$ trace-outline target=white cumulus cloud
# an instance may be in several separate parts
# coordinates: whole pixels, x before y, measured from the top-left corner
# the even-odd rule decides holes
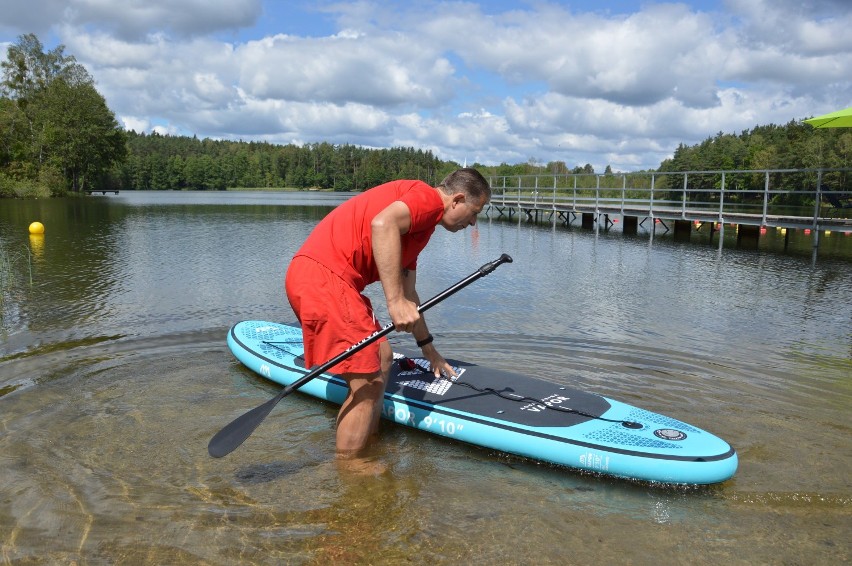
[[[128,128],[226,139],[261,140],[277,143],[350,143],[372,147],[409,146],[432,150],[441,159],[487,163],[560,160],[570,167],[590,163],[599,171],[609,164],[616,170],[655,168],[681,143],[695,144],[720,131],[736,133],[759,124],[780,124],[852,105],[852,13],[846,0],[729,0],[710,10],[688,2],[638,4],[634,10],[610,10],[597,2],[428,2],[278,3],[271,0],[114,2],[109,0],[35,0],[25,3],[0,0],[0,40],[6,48],[21,34],[35,31],[48,49],[60,44],[90,71],[107,102]]]

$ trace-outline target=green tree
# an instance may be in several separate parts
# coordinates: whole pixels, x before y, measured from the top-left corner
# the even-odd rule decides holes
[[[0,106],[0,124],[6,125],[0,138],[0,172],[42,184],[51,183],[50,190],[55,193],[67,190],[80,191],[113,181],[109,180],[113,165],[122,161],[126,155],[126,140],[123,132],[102,96],[96,90],[92,77],[73,57],[64,54],[64,45],[45,53],[42,44],[34,34],[19,36],[18,42],[8,48],[6,61],[2,62],[3,78],[0,87],[3,97]]]
[[[114,162],[123,160],[126,155],[126,141],[123,132],[103,98],[91,84],[84,83],[73,85],[60,78],[53,81],[46,87],[34,94],[28,107],[28,112],[38,135],[36,145],[39,149],[39,165],[51,165],[61,171],[69,188],[76,192],[96,187]]]
[[[25,160],[28,153],[26,132],[27,117],[14,101],[8,98],[0,98],[0,169],[7,167],[13,162]]]
[[[47,88],[54,80],[61,79],[70,85],[93,84],[93,80],[84,67],[76,62],[76,58],[64,54],[65,45],[60,45],[46,53],[42,44],[35,34],[20,35],[17,42],[9,46],[6,59],[0,65],[3,71],[3,80],[0,84],[3,93],[14,99],[26,102],[35,94]]]

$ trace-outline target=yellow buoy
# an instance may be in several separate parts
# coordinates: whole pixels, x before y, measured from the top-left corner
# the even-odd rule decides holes
[[[45,230],[44,226],[41,222],[35,221],[37,222],[32,222],[29,226],[29,234],[43,234]]]

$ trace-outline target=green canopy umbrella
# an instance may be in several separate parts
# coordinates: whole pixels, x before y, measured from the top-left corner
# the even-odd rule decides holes
[[[852,107],[805,120],[803,121],[817,128],[836,127],[852,127]]]

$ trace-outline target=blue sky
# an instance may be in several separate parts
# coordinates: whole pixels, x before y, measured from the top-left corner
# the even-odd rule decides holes
[[[434,151],[440,158],[488,164],[563,161],[570,167],[590,163],[600,172],[608,165],[621,172],[657,167],[681,143],[693,145],[720,131],[735,133],[761,124],[783,124],[852,105],[852,13],[846,0],[698,0],[685,2],[593,1],[563,2],[504,0],[475,2],[199,0],[0,0],[0,58],[21,33],[36,33],[48,49],[60,44],[90,71],[109,106],[127,129],[226,139],[261,140],[276,143],[349,143],[371,147],[411,146]]]

